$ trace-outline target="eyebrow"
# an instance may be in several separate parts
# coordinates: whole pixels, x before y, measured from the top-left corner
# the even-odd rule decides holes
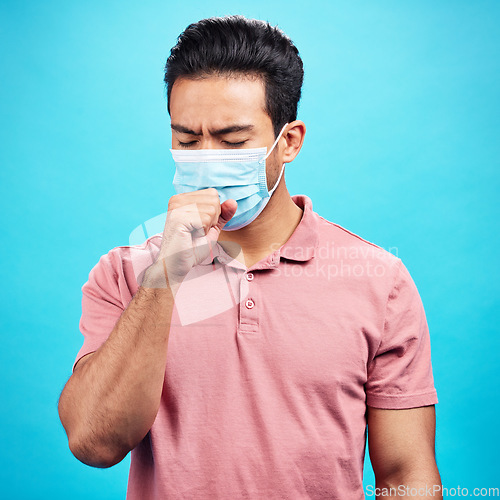
[[[248,131],[253,130],[254,126],[250,124],[248,125],[233,125],[209,132],[212,135],[218,136],[236,132],[244,131]],[[196,132],[182,125],[178,124],[171,124],[171,129],[178,132],[196,136],[200,136],[203,134],[200,132]]]

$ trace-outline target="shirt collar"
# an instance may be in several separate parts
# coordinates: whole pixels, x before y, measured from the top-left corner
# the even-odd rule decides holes
[[[281,258],[297,261],[307,261],[314,257],[319,239],[319,230],[317,214],[313,211],[311,199],[305,195],[293,195],[292,199],[296,205],[304,211],[301,219],[291,236],[280,248],[273,252],[264,259],[251,268],[254,269],[277,267],[278,263]],[[224,250],[218,242],[213,248],[212,254],[202,261],[200,265],[210,265],[216,257],[222,263],[228,263],[233,260]]]
[[[279,250],[280,257],[290,260],[301,261],[309,261],[315,254],[319,239],[319,231],[317,215],[313,211],[311,199],[304,195],[293,195],[292,199],[296,205],[304,211],[301,220],[289,239],[282,246]]]

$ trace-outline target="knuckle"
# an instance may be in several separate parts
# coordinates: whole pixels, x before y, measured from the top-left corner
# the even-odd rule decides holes
[[[202,215],[201,213],[201,220],[204,226],[208,225],[210,224],[212,220],[212,216],[211,215],[207,213],[203,213]]]
[[[212,188],[208,188],[208,193],[212,196],[219,198],[218,192],[216,188],[210,187]]]
[[[174,208],[178,206],[179,204],[179,195],[177,194],[171,196],[168,202],[168,208],[169,210]]]

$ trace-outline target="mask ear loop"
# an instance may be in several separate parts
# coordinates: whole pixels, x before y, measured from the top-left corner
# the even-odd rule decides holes
[[[279,184],[282,177],[284,171],[285,163],[283,163],[281,171],[279,176],[274,186],[269,192],[269,197],[271,197],[274,192]]]
[[[288,123],[286,123],[281,130],[276,139],[270,150],[266,155],[264,158],[265,161],[272,152],[277,144],[283,133]]]
[[[269,192],[269,197],[271,197],[274,192],[279,184],[280,181],[284,171],[285,163],[283,163],[280,174],[274,186],[273,187]],[[266,155],[264,159],[265,160],[271,153],[274,149],[282,135],[288,123],[286,123],[281,130],[271,149]]]

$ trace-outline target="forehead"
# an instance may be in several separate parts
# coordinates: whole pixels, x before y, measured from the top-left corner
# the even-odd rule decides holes
[[[270,120],[265,108],[265,87],[262,78],[255,76],[236,75],[238,76],[210,76],[199,78],[187,78],[183,77],[176,80],[172,88],[170,99],[170,111],[172,122],[179,123],[187,126],[207,120],[214,124],[218,123],[223,124],[230,122],[238,123],[244,121],[251,123]]]

